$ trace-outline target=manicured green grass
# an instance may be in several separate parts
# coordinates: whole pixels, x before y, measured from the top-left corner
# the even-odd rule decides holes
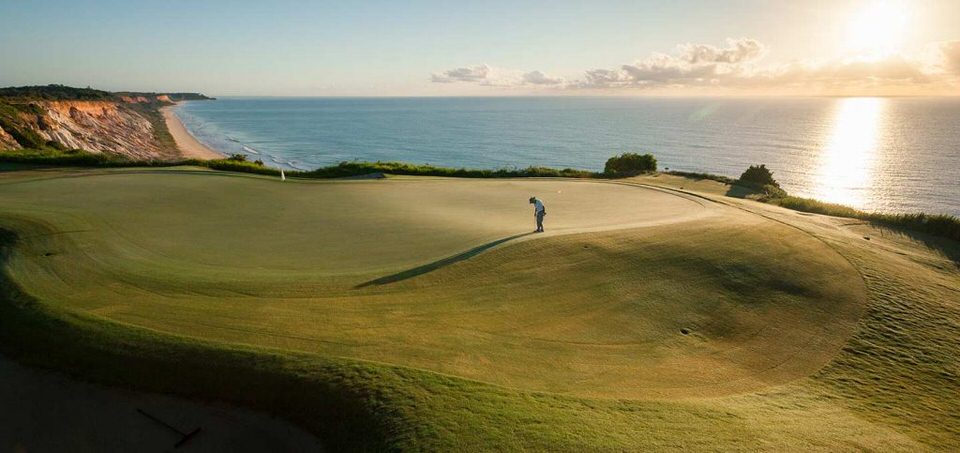
[[[236,402],[280,414],[316,432],[335,448],[458,450],[861,449],[915,451],[946,448],[957,441],[960,407],[950,396],[958,380],[960,308],[948,302],[957,291],[958,272],[935,254],[900,238],[863,238],[778,208],[737,200],[722,204],[683,194],[592,181],[393,179],[385,181],[307,181],[182,169],[102,169],[16,172],[0,179],[0,225],[4,230],[0,345],[18,358],[115,384]],[[550,206],[547,235],[523,235],[462,259],[444,259],[532,229],[527,196],[537,194]],[[401,277],[362,285],[391,274]],[[761,216],[738,208],[761,209]]]

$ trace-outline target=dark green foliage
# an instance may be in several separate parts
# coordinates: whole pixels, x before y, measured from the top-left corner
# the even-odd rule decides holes
[[[743,185],[760,189],[767,185],[779,187],[779,183],[773,178],[773,174],[770,170],[766,168],[764,164],[761,164],[757,166],[751,166],[746,170],[743,173],[737,181],[737,183]]]
[[[711,180],[727,184],[733,184],[737,181],[728,177],[714,174],[693,172],[677,171],[667,171],[664,173],[672,175],[679,176],[701,180]]]
[[[199,93],[188,93],[184,92],[172,93],[138,92],[119,92],[113,93],[106,91],[89,88],[79,88],[56,84],[41,86],[28,86],[0,88],[0,98],[12,98],[32,100],[115,100],[122,96],[136,97],[142,96],[155,101],[157,96],[166,94],[172,101],[195,100],[211,100],[215,99]]]
[[[218,170],[251,173],[265,175],[280,176],[280,170],[273,168],[260,165],[256,163],[243,160],[218,159],[216,160],[196,161],[191,165],[196,165]],[[286,174],[293,176],[302,175],[300,172],[290,172]]]
[[[777,186],[769,184],[765,184],[760,190],[758,200],[761,201],[765,201],[765,202],[784,198],[789,195],[781,188]]]
[[[336,165],[301,173],[303,177],[322,178],[332,178],[364,175],[376,173],[403,175],[434,176],[480,178],[525,177],[561,177],[584,178],[597,177],[596,173],[588,171],[567,168],[563,169],[555,169],[543,167],[529,167],[525,169],[505,169],[489,170],[439,167],[428,165],[417,165],[398,162],[373,162],[345,161]]]
[[[242,154],[233,154],[227,158],[227,160],[241,162],[245,162],[248,160],[247,159],[246,155]]]
[[[77,88],[54,84],[43,86],[28,86],[0,88],[0,97],[32,99],[45,100],[109,100],[113,96],[108,92],[89,88]]]
[[[166,93],[170,99],[176,102],[179,101],[202,100],[215,100],[216,98],[211,97],[198,93]]]
[[[122,156],[106,153],[92,153],[81,150],[21,149],[22,150],[0,151],[0,162],[56,166],[106,167],[139,166],[157,166],[159,162],[155,161],[131,162]]]
[[[625,153],[621,155],[612,157],[608,159],[605,165],[604,174],[610,177],[616,178],[634,176],[644,173],[657,171],[657,162],[655,157],[651,154]]]

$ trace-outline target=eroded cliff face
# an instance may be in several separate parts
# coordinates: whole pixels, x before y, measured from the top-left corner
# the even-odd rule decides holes
[[[14,150],[22,148],[12,135],[7,132],[0,125],[0,150]]]
[[[118,154],[137,159],[156,159],[176,156],[176,151],[159,140],[153,125],[142,113],[130,108],[122,101],[71,101],[37,101],[33,103],[33,113],[21,113],[21,119],[32,128],[35,133],[47,141],[53,141],[68,149],[81,149],[96,153],[106,152]]]
[[[0,134],[0,150],[54,146],[63,149],[80,149],[95,153],[112,153],[135,159],[165,159],[177,157],[179,153],[171,139],[163,139],[168,133],[157,109],[170,102],[156,98],[140,97],[120,98],[113,100],[35,100],[27,102],[7,104],[7,115],[0,124],[8,130]]]

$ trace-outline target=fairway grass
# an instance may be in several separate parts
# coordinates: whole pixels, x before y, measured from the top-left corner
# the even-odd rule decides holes
[[[24,360],[114,384],[236,402],[282,415],[319,434],[333,447],[421,449],[890,449],[908,451],[943,448],[957,443],[960,405],[949,396],[960,386],[957,363],[960,277],[954,262],[903,237],[874,237],[876,230],[830,217],[802,215],[778,208],[634,180],[625,184],[555,179],[470,180],[395,177],[384,181],[296,181],[186,169],[16,172],[0,174],[0,226],[4,232],[3,351]],[[536,194],[548,204],[547,234],[533,235],[528,197]]]

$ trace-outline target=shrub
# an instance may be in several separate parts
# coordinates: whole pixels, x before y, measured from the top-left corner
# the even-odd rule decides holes
[[[765,184],[761,189],[758,197],[758,201],[762,201],[766,202],[768,201],[782,199],[788,197],[788,194],[781,188],[777,186],[769,184]]]
[[[244,159],[236,159],[229,158],[225,159],[218,159],[214,160],[200,161],[198,165],[217,170],[241,172],[276,176],[280,176],[280,170],[274,168],[262,166]]]
[[[737,183],[743,185],[761,189],[766,185],[770,185],[779,188],[780,186],[778,182],[774,179],[771,171],[764,166],[764,163],[757,166],[751,166],[746,170],[743,173],[738,180]]]
[[[227,158],[227,160],[239,162],[245,162],[248,160],[247,159],[246,155],[242,154],[233,154]]]
[[[653,172],[657,170],[657,162],[655,157],[650,154],[625,153],[618,156],[614,156],[606,161],[604,172],[607,176],[614,177],[622,177],[635,176],[647,172]]]

